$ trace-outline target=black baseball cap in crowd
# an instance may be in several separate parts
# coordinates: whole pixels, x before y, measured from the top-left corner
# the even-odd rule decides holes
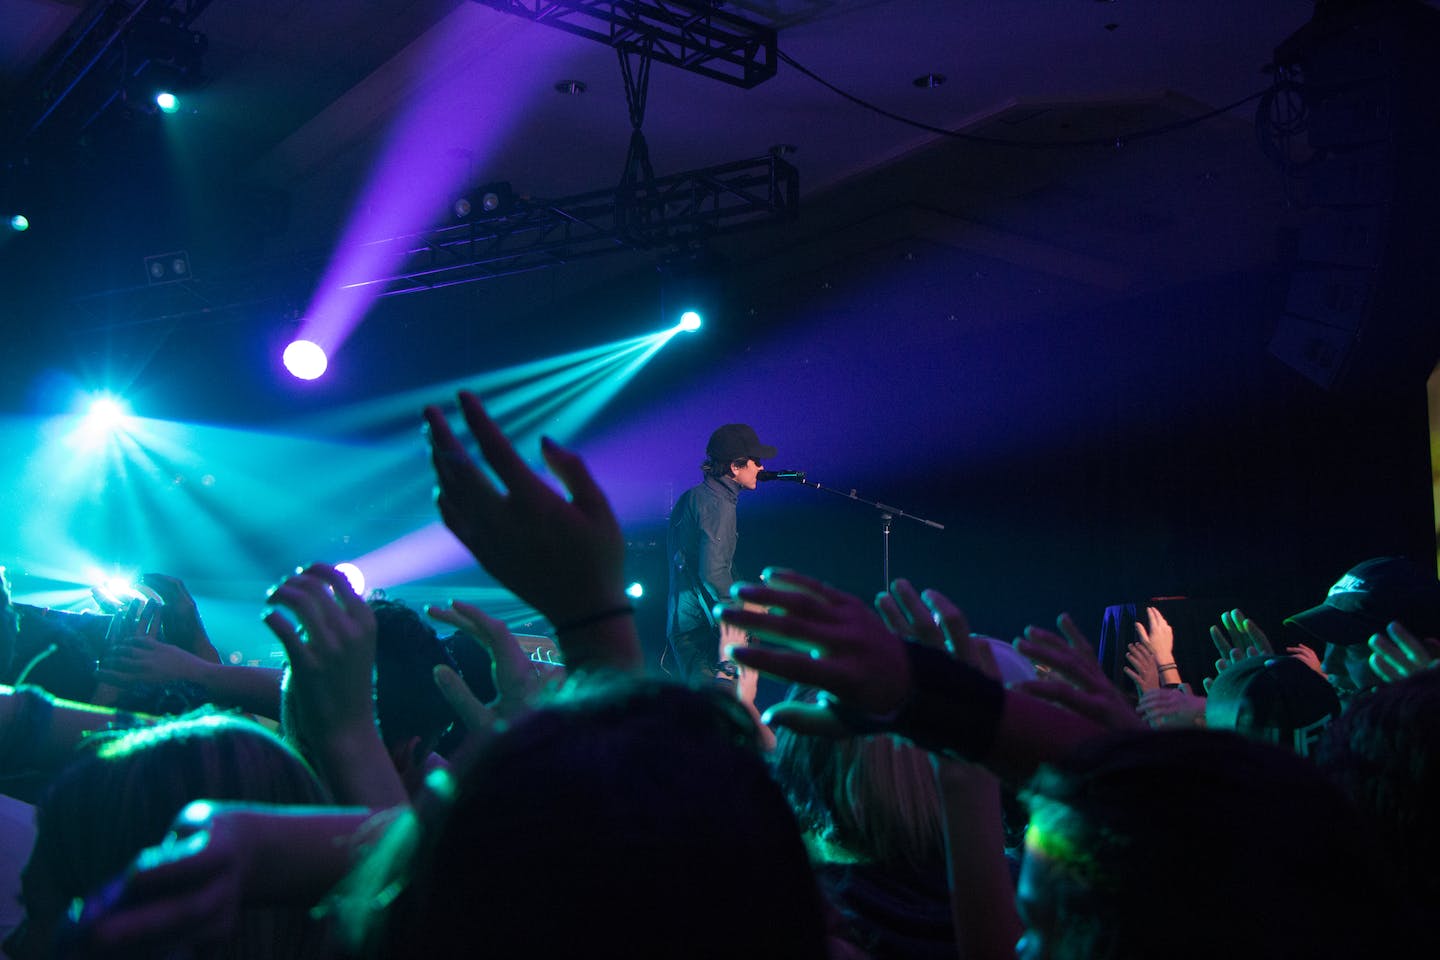
[[[717,462],[727,462],[747,458],[759,461],[772,458],[777,454],[774,447],[761,444],[754,428],[745,424],[726,424],[715,430],[708,442],[706,450],[707,457]]]
[[[1440,636],[1440,582],[1432,572],[1407,559],[1394,557],[1382,557],[1366,561],[1352,568],[1331,587],[1324,603],[1287,618],[1284,622],[1321,642],[1347,646],[1365,643],[1372,634],[1383,633],[1388,623],[1398,621],[1420,636]]]

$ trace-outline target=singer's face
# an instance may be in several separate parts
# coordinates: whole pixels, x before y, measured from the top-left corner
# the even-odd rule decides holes
[[[756,460],[748,459],[743,467],[732,466],[732,474],[743,489],[755,490],[758,482],[758,474],[763,467]]]

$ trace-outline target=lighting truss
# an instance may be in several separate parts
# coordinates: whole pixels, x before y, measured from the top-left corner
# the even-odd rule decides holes
[[[606,0],[474,0],[483,5],[609,45],[623,52],[645,55],[650,59],[748,89],[775,75],[777,44],[775,29],[720,10],[720,4],[709,0]]]
[[[463,284],[548,267],[584,258],[622,251],[673,246],[771,221],[793,219],[798,209],[798,171],[779,157],[767,156],[670,175],[551,201],[524,201],[508,214],[377,241],[381,245],[403,245],[399,269],[390,275],[354,282],[350,287],[378,287],[380,297]]]

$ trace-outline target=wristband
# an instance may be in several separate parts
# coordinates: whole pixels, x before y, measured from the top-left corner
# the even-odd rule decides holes
[[[906,649],[910,662],[913,690],[910,698],[894,721],[892,729],[923,747],[979,761],[989,755],[998,728],[1006,694],[1001,684],[970,665],[958,661],[943,651],[907,642]]]

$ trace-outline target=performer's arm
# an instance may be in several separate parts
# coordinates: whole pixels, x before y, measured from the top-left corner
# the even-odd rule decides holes
[[[703,505],[699,514],[700,527],[698,571],[704,585],[709,592],[711,601],[727,600],[733,582],[732,563],[737,541],[736,531],[733,513],[728,515],[718,504]]]

